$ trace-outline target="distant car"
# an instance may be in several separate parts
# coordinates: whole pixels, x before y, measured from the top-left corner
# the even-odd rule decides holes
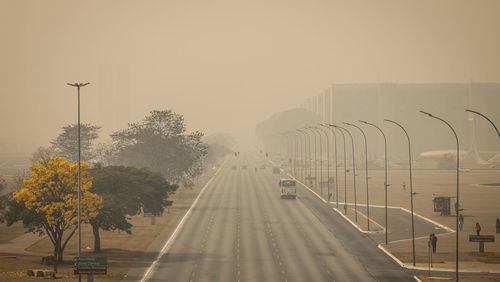
[[[248,166],[244,165],[243,164],[242,169],[247,169],[247,167]]]
[[[236,170],[238,168],[236,166],[232,166],[232,170]]]
[[[273,170],[273,174],[279,174],[281,171],[279,167],[274,167]]]

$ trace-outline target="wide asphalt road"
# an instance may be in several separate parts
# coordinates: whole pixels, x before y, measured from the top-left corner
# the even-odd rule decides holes
[[[322,202],[301,186],[297,186],[298,200],[280,200],[278,181],[281,176],[272,174],[270,166],[254,171],[264,160],[242,155],[238,157],[233,157],[225,163],[220,172],[202,194],[192,212],[168,250],[144,280],[149,281],[414,281],[410,273],[402,269],[380,251],[371,239],[357,231],[334,211],[331,206]],[[232,166],[238,167],[233,171]]]

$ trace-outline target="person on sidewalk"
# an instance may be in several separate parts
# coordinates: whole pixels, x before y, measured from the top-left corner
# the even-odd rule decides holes
[[[462,231],[464,223],[464,218],[463,214],[460,214],[459,217],[459,223],[458,221],[459,226],[459,230]]]
[[[438,240],[437,236],[433,233],[431,236],[431,241],[433,252],[434,253],[436,253],[437,244],[437,240]]]
[[[498,217],[496,220],[496,233],[499,234],[500,234],[500,220]]]
[[[475,226],[476,234],[479,236],[480,235],[481,227],[479,223],[480,222],[476,222]]]

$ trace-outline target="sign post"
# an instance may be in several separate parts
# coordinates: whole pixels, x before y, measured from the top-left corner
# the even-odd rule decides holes
[[[85,257],[75,257],[73,261],[74,261],[74,274],[87,274],[87,281],[92,282],[94,274],[103,275],[107,274],[107,257]]]
[[[487,242],[495,242],[495,236],[493,235],[469,235],[469,242],[479,242],[479,251],[480,253],[484,253],[484,243]]]

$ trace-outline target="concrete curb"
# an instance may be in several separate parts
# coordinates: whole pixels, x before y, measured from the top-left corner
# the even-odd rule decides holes
[[[428,269],[427,267],[423,267],[410,265],[406,264],[401,261],[381,245],[383,244],[379,244],[378,247],[380,249],[387,255],[390,257],[399,264],[403,268],[416,270],[427,271]],[[470,269],[460,269],[459,273],[477,273],[496,274],[500,274],[500,271],[486,271]],[[431,268],[432,271],[449,272],[455,272],[455,269],[445,268]]]

